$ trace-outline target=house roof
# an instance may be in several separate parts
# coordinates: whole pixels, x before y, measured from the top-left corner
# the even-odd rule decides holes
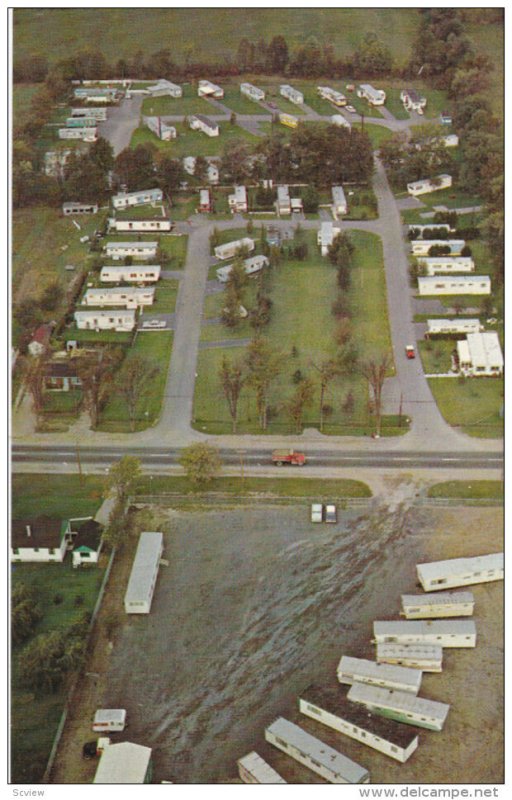
[[[11,526],[11,546],[14,548],[36,548],[43,547],[51,548],[60,546],[64,534],[68,527],[68,522],[59,518],[42,515],[41,516],[17,520],[13,520]],[[27,525],[30,529],[30,537],[27,532]]]
[[[40,325],[35,331],[32,338],[32,342],[37,342],[41,344],[47,344],[50,338],[54,325],[49,323]]]
[[[71,362],[70,360],[58,361],[50,362],[47,366],[45,377],[58,378],[71,377],[76,378],[78,373],[77,374],[76,362]]]
[[[89,550],[97,551],[100,544],[103,528],[100,524],[93,519],[89,519],[76,523],[72,522],[72,532],[77,532],[74,538],[74,550],[79,549],[86,548]]]

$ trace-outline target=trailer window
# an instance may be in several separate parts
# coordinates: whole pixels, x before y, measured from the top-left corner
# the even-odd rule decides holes
[[[316,714],[320,716],[321,716],[321,710],[314,706],[307,704],[307,709]]]

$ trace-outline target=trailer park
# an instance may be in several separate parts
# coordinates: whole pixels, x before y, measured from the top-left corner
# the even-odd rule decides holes
[[[502,772],[502,590],[503,568],[501,508],[464,508],[462,501],[435,501],[434,482],[403,475],[376,498],[362,480],[296,480],[256,480],[244,475],[243,448],[268,441],[268,467],[307,464],[308,436],[341,446],[345,437],[364,449],[382,437],[393,443],[432,433],[441,450],[443,429],[495,448],[503,434],[503,280],[488,238],[484,199],[464,190],[461,138],[468,132],[453,125],[451,95],[420,80],[243,75],[218,77],[205,71],[192,80],[156,79],[73,80],[36,137],[40,178],[55,181],[53,202],[13,209],[12,296],[12,416],[14,441],[38,447],[69,442],[79,478],[44,476],[14,475],[11,543],[12,585],[20,631],[28,604],[38,601],[26,631],[14,644],[13,699],[13,771],[20,782],[168,783],[318,783],[497,782]],[[123,501],[129,528],[119,553],[108,544],[114,499],[103,494],[110,467],[82,468],[79,449],[87,443],[137,449],[209,438],[219,447],[238,448],[241,474],[225,494],[220,477],[207,502],[182,476],[142,475]],[[61,641],[63,656],[84,664],[71,685],[50,677],[46,690],[30,681],[29,659],[39,633]],[[68,183],[80,158],[88,154],[111,164],[97,198]],[[356,155],[328,180],[303,143],[328,142]],[[423,148],[433,153],[429,174],[401,181],[405,163]],[[234,413],[221,377],[231,368],[243,375]],[[479,760],[480,726],[488,733],[490,757]],[[288,177],[272,162],[273,148],[289,161]],[[368,375],[380,359],[384,377],[377,386]],[[257,360],[262,357],[268,382],[257,382]]]

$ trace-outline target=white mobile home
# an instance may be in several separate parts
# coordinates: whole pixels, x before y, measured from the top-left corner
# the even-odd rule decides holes
[[[161,141],[169,141],[175,139],[177,136],[176,128],[167,124],[158,116],[143,116],[143,124],[158,137]]]
[[[159,280],[161,269],[161,265],[115,266],[106,265],[101,269],[100,276],[101,283],[118,283],[122,282],[131,283],[154,283]]]
[[[427,322],[428,329],[426,334],[426,338],[436,335],[449,335],[473,333],[482,331],[483,327],[478,318],[470,319],[458,318],[452,319],[428,319]]]
[[[158,246],[158,242],[148,241],[122,242],[106,242],[104,250],[106,257],[118,260],[122,258],[131,257],[141,260],[146,260],[155,258],[157,253]]]
[[[265,729],[265,740],[319,775],[329,782],[335,784],[350,784],[369,783],[370,777],[368,771],[321,741],[306,732],[298,726],[280,717]]]
[[[153,97],[168,96],[175,98],[181,98],[183,93],[182,91],[182,87],[171,82],[166,79],[159,79],[156,84],[147,87],[147,91],[150,92]]]
[[[248,237],[245,237],[241,239],[222,244],[214,248],[214,254],[217,259],[224,260],[235,257],[239,251],[245,249],[251,252],[255,249],[255,244],[254,240]]]
[[[503,375],[504,361],[497,331],[467,334],[466,340],[457,341],[457,353],[458,365],[460,373],[467,376],[494,377]]]
[[[464,273],[470,273],[475,271],[475,263],[471,257],[436,256],[423,258],[418,259],[418,264],[422,265],[428,275]]]
[[[455,230],[447,224],[438,224],[433,223],[429,224],[408,224],[408,232],[414,231],[418,233],[421,238],[423,238],[425,232],[432,231],[436,231],[436,232],[441,230],[449,232]]]
[[[76,140],[80,139],[86,142],[95,142],[97,138],[97,127],[88,127],[84,128],[58,128],[58,135],[60,139],[71,140],[71,139]]]
[[[253,751],[237,761],[239,776],[244,783],[251,784],[284,784],[287,782],[255,752]]]
[[[204,133],[210,137],[214,137],[219,136],[220,130],[218,123],[215,122],[203,115],[199,114],[189,117],[189,125],[192,130],[198,130]]]
[[[62,206],[63,215],[68,216],[66,215],[96,214],[98,211],[98,205],[95,203],[67,202],[64,202]]]
[[[417,181],[411,182],[407,184],[407,192],[413,196],[416,196],[451,187],[452,185],[452,176],[448,174],[441,174],[432,179],[424,179]]]
[[[320,97],[330,102],[338,107],[342,107],[347,105],[348,101],[345,95],[338,91],[326,86],[318,86],[317,91]]]
[[[330,123],[334,125],[351,129],[351,125],[349,121],[344,118],[341,114],[335,114],[330,117]]]
[[[418,578],[424,590],[429,592],[504,579],[504,557],[502,552],[494,554],[463,558],[459,558],[420,564],[416,566]]]
[[[338,691],[329,690],[312,684],[300,693],[299,706],[301,713],[314,719],[353,739],[403,763],[411,756],[418,746],[418,735],[411,729],[370,713],[359,704],[348,701],[345,695]]]
[[[91,87],[83,88],[74,88],[74,96],[82,100],[88,101],[92,99],[100,100],[115,101],[119,95],[119,90],[115,88],[105,87]]]
[[[269,259],[263,255],[258,255],[244,260],[243,264],[247,275],[250,276],[259,273],[261,270],[269,265]],[[232,270],[232,265],[227,265],[220,268],[216,271],[217,279],[222,283],[226,283]]]
[[[444,143],[445,147],[456,147],[459,143],[459,139],[458,135],[454,134],[447,134],[439,139]]]
[[[291,214],[291,204],[289,192],[289,189],[287,185],[278,185],[277,188],[277,209],[279,215],[287,214]]]
[[[413,110],[422,116],[427,103],[427,99],[419,95],[417,91],[413,89],[403,89],[400,94],[400,98],[408,111]]]
[[[426,672],[442,672],[442,660],[443,652],[442,647],[435,645],[405,645],[390,643],[384,643],[376,645],[376,662],[416,668]]]
[[[137,308],[143,306],[153,305],[155,289],[154,287],[139,287],[127,286],[125,287],[113,287],[91,288],[87,289],[82,299],[82,304],[86,306],[103,307],[112,307]]]
[[[240,92],[251,100],[256,101],[261,101],[265,99],[265,92],[261,89],[249,83],[242,83],[240,86]]]
[[[359,98],[366,99],[370,105],[378,106],[384,104],[386,99],[386,94],[384,90],[375,89],[371,84],[361,84],[357,91],[357,95]]]
[[[467,276],[451,276],[447,277],[437,276],[418,277],[418,291],[419,295],[489,295],[491,292],[491,282],[489,276],[475,275]]]
[[[224,98],[224,90],[219,86],[214,84],[207,80],[199,80],[198,85],[198,96],[203,97],[212,97],[216,99]]]
[[[450,706],[444,703],[414,696],[408,693],[368,686],[361,684],[354,684],[349,691],[347,696],[350,701],[361,703],[371,711],[386,717],[400,722],[425,728],[436,731],[441,731],[447,716]]]
[[[85,330],[114,330],[120,332],[126,332],[130,331],[134,328],[136,319],[135,316],[136,312],[132,309],[116,310],[111,309],[107,311],[97,310],[78,310],[74,312],[74,318],[78,329]]]
[[[429,644],[449,648],[472,648],[476,646],[476,628],[473,620],[455,620],[435,620],[377,621],[373,622],[374,642],[378,644],[383,643],[410,644]]]
[[[115,209],[122,209],[134,206],[161,203],[163,199],[163,193],[161,189],[147,189],[149,190],[144,190],[127,193],[123,192],[117,194],[112,197],[112,204]]]
[[[234,186],[234,192],[228,196],[228,201],[229,207],[232,213],[244,213],[248,210],[246,186]]]
[[[123,731],[126,726],[126,720],[127,714],[126,709],[98,709],[95,714],[92,727],[92,731],[105,733],[112,732],[118,732]]]
[[[304,101],[303,93],[295,89],[292,86],[284,84],[286,85],[280,85],[280,94],[294,104],[298,105],[302,105]]]
[[[329,221],[323,221],[317,235],[317,242],[320,247],[322,256],[326,256],[328,252],[328,249],[332,244],[334,240],[339,234],[341,229],[337,227],[334,227],[333,223]]]
[[[83,107],[79,108],[71,108],[71,118],[82,118],[84,117],[89,118],[95,118],[97,122],[107,121],[107,108],[100,108]]]
[[[449,258],[460,255],[461,252],[465,245],[465,240],[437,240],[420,239],[410,241],[412,255],[419,256],[429,256],[430,250],[433,246],[442,247],[448,247],[450,251],[448,255]]]
[[[95,128],[97,123],[96,118],[90,115],[85,116],[75,117],[68,117],[66,120],[66,128]]]
[[[171,219],[164,217],[160,217],[155,219],[137,219],[131,220],[112,218],[109,219],[109,231],[134,233],[163,233],[170,232],[173,224]]]
[[[198,211],[201,213],[207,213],[212,211],[212,204],[210,190],[208,189],[199,189],[199,204]]]
[[[424,619],[445,617],[472,616],[474,609],[474,595],[470,592],[441,592],[437,593],[429,593],[422,595],[401,595],[402,611],[399,613],[407,619]]]
[[[152,769],[151,760],[152,748],[129,742],[121,742],[108,745],[102,752],[93,783],[98,784],[142,784],[150,782]]]
[[[421,685],[422,674],[420,670],[403,667],[377,663],[364,659],[342,656],[337,668],[337,677],[339,682],[344,684],[363,683],[417,694]]]
[[[348,207],[347,202],[343,188],[340,184],[339,186],[333,186],[331,192],[332,190],[332,210],[333,216],[336,220],[339,215],[344,215],[348,213]]]
[[[141,532],[140,537],[124,600],[125,613],[149,614],[157,579],[160,560],[163,550],[163,534],[159,532]]]

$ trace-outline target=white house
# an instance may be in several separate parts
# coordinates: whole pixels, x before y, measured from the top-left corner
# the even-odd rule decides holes
[[[423,589],[428,592],[441,590],[503,579],[504,575],[504,557],[503,552],[481,556],[451,559],[441,561],[424,563],[416,565],[417,575]]]
[[[257,102],[265,99],[265,92],[261,89],[249,83],[242,83],[240,86],[241,93],[250,99]]]
[[[402,763],[408,760],[419,744],[417,733],[408,728],[369,712],[358,703],[349,702],[344,694],[315,685],[310,685],[300,693],[299,706],[301,713],[325,725]]]
[[[330,117],[330,123],[340,127],[351,128],[351,123],[340,114],[335,114]]]
[[[95,784],[144,784],[150,782],[152,773],[151,748],[130,742],[129,741],[112,743],[105,747],[101,754],[100,759],[93,782]]]
[[[131,257],[141,260],[148,260],[156,257],[158,246],[158,242],[154,241],[145,241],[123,242],[112,241],[106,243],[104,248],[106,256],[114,260],[118,260],[122,258]]]
[[[466,376],[495,377],[503,375],[504,361],[498,335],[496,331],[468,333],[465,340],[457,341],[457,349],[458,365],[460,373]]]
[[[394,620],[374,621],[373,626],[374,637],[373,641],[378,644],[385,643],[408,644],[429,644],[449,648],[472,648],[476,646],[476,628],[473,620],[445,619],[438,620],[410,620],[398,621]]]
[[[120,332],[129,332],[134,328],[136,320],[134,309],[116,309],[107,311],[97,310],[78,310],[74,312],[74,318],[78,329],[85,330],[112,330]]]
[[[422,676],[421,670],[404,667],[378,663],[365,659],[342,656],[337,667],[338,682],[351,685],[356,682],[409,692],[416,695],[420,689]]]
[[[444,278],[441,276],[436,276],[418,277],[418,292],[420,296],[429,295],[489,295],[491,292],[491,282],[489,276],[472,275],[468,276],[452,276]]]
[[[86,142],[95,142],[97,139],[97,127],[87,127],[83,128],[58,128],[58,135],[60,139],[72,140],[82,140]]]
[[[136,219],[130,220],[115,218],[110,218],[108,222],[109,224],[109,232],[149,233],[166,233],[171,231],[173,225],[172,220],[166,217],[160,217],[152,219]]]
[[[98,205],[95,203],[69,202],[65,202],[62,206],[63,215],[68,216],[66,215],[96,214],[98,211]]]
[[[248,207],[247,200],[247,192],[245,186],[234,186],[234,192],[228,196],[228,203],[232,213],[242,213],[247,212]]]
[[[423,259],[419,259],[418,263],[424,267],[427,275],[432,276],[443,274],[470,273],[475,271],[475,263],[471,257],[458,257],[453,258],[445,256],[439,257],[428,257]]]
[[[249,276],[259,273],[261,270],[269,265],[269,259],[263,255],[257,255],[251,258],[245,259],[243,263],[246,274]],[[232,265],[226,265],[226,266],[220,268],[216,271],[218,282],[226,283],[232,270]]]
[[[317,243],[320,247],[322,256],[326,256],[328,252],[328,249],[332,244],[334,240],[339,234],[341,230],[340,228],[334,226],[331,221],[323,221],[317,235]]]
[[[207,172],[207,179],[210,184],[218,184],[220,177],[219,168],[213,160],[207,158],[208,163]],[[196,158],[193,156],[188,156],[183,158],[183,164],[185,172],[190,175],[194,175],[195,173]]]
[[[287,214],[291,214],[291,204],[289,192],[289,189],[287,185],[278,185],[277,188],[277,208],[279,215]]]
[[[303,93],[295,89],[292,86],[284,84],[286,85],[280,85],[280,94],[294,104],[298,105],[302,105],[304,101]]]
[[[207,80],[199,80],[198,85],[198,96],[203,97],[212,97],[216,99],[224,98],[224,90],[220,86],[216,85],[211,82]]]
[[[72,562],[73,568],[85,566],[97,565],[102,547],[102,526],[91,517],[70,520],[72,543]]]
[[[327,100],[333,104],[338,107],[342,107],[347,105],[348,101],[346,97],[340,92],[329,87],[325,86],[318,86],[317,91],[320,97]]]
[[[199,130],[211,137],[219,136],[220,129],[218,124],[202,114],[189,116],[189,125],[192,130]]]
[[[161,141],[169,141],[177,137],[177,132],[175,127],[167,125],[160,116],[143,116],[143,122],[149,130],[151,130]]]
[[[147,86],[147,91],[150,92],[153,97],[164,96],[170,96],[174,98],[181,98],[183,93],[182,87],[165,79],[159,79],[156,84]]]
[[[149,614],[157,579],[160,562],[163,550],[163,534],[159,532],[141,532],[138,545],[124,600],[125,613]]]
[[[452,176],[448,174],[441,174],[432,179],[424,179],[417,181],[411,182],[407,184],[407,192],[413,196],[416,196],[444,189],[452,186]]]
[[[280,717],[265,729],[265,740],[277,748],[322,777],[329,782],[335,784],[350,784],[369,783],[370,776],[368,771],[339,752],[284,718]]]
[[[37,327],[28,346],[28,352],[33,356],[38,356],[44,353],[48,347],[54,326],[54,324],[43,324]]]
[[[217,259],[223,260],[235,257],[240,250],[245,249],[251,252],[255,249],[255,244],[254,240],[248,237],[245,237],[241,239],[222,244],[214,248],[214,254]]]
[[[443,319],[440,318],[427,320],[427,331],[426,336],[427,338],[434,335],[451,335],[458,334],[477,333],[483,331],[483,326],[478,318],[464,318]]]
[[[442,647],[435,645],[416,644],[406,645],[391,643],[379,643],[376,647],[376,662],[404,666],[420,669],[424,672],[442,672],[442,660],[443,652]]]
[[[399,722],[441,732],[450,708],[448,704],[443,703],[401,692],[360,684],[353,684],[347,696],[349,701],[361,703],[371,711]]]
[[[418,239],[410,241],[412,255],[417,256],[429,256],[430,250],[433,246],[449,248],[450,252],[448,257],[459,256],[465,245],[465,240],[454,240],[456,239],[438,240]]]
[[[144,306],[152,305],[154,301],[155,287],[139,287],[127,286],[125,287],[113,287],[91,288],[87,289],[82,299],[82,304],[86,306],[103,307],[113,307],[136,308]]]
[[[10,561],[15,562],[62,562],[71,541],[71,526],[69,520],[42,515],[31,519],[12,520],[11,527],[11,542]]]
[[[254,751],[252,751],[237,761],[238,772],[242,781],[247,784],[284,784],[287,782]]]
[[[400,98],[403,103],[405,108],[409,111],[413,110],[422,116],[427,103],[427,99],[419,95],[417,91],[413,89],[403,89],[400,94]]]
[[[114,266],[106,265],[101,269],[100,276],[101,283],[118,283],[122,282],[133,283],[154,283],[159,280],[161,269],[161,265],[146,265]]]
[[[385,91],[379,89],[375,89],[371,84],[361,84],[357,91],[357,95],[359,98],[366,99],[370,105],[378,106],[384,104],[386,100],[386,95]]]
[[[471,592],[436,592],[419,595],[401,595],[402,609],[400,613],[406,619],[426,619],[446,617],[473,616],[475,598]]]
[[[344,215],[348,213],[348,207],[346,197],[342,186],[340,185],[338,186],[333,186],[331,192],[332,190],[332,210],[333,216],[336,220],[339,215]]]
[[[139,205],[151,205],[163,202],[163,193],[161,189],[155,189],[141,190],[127,193],[123,192],[117,194],[112,197],[112,204],[115,209],[122,209]]]

